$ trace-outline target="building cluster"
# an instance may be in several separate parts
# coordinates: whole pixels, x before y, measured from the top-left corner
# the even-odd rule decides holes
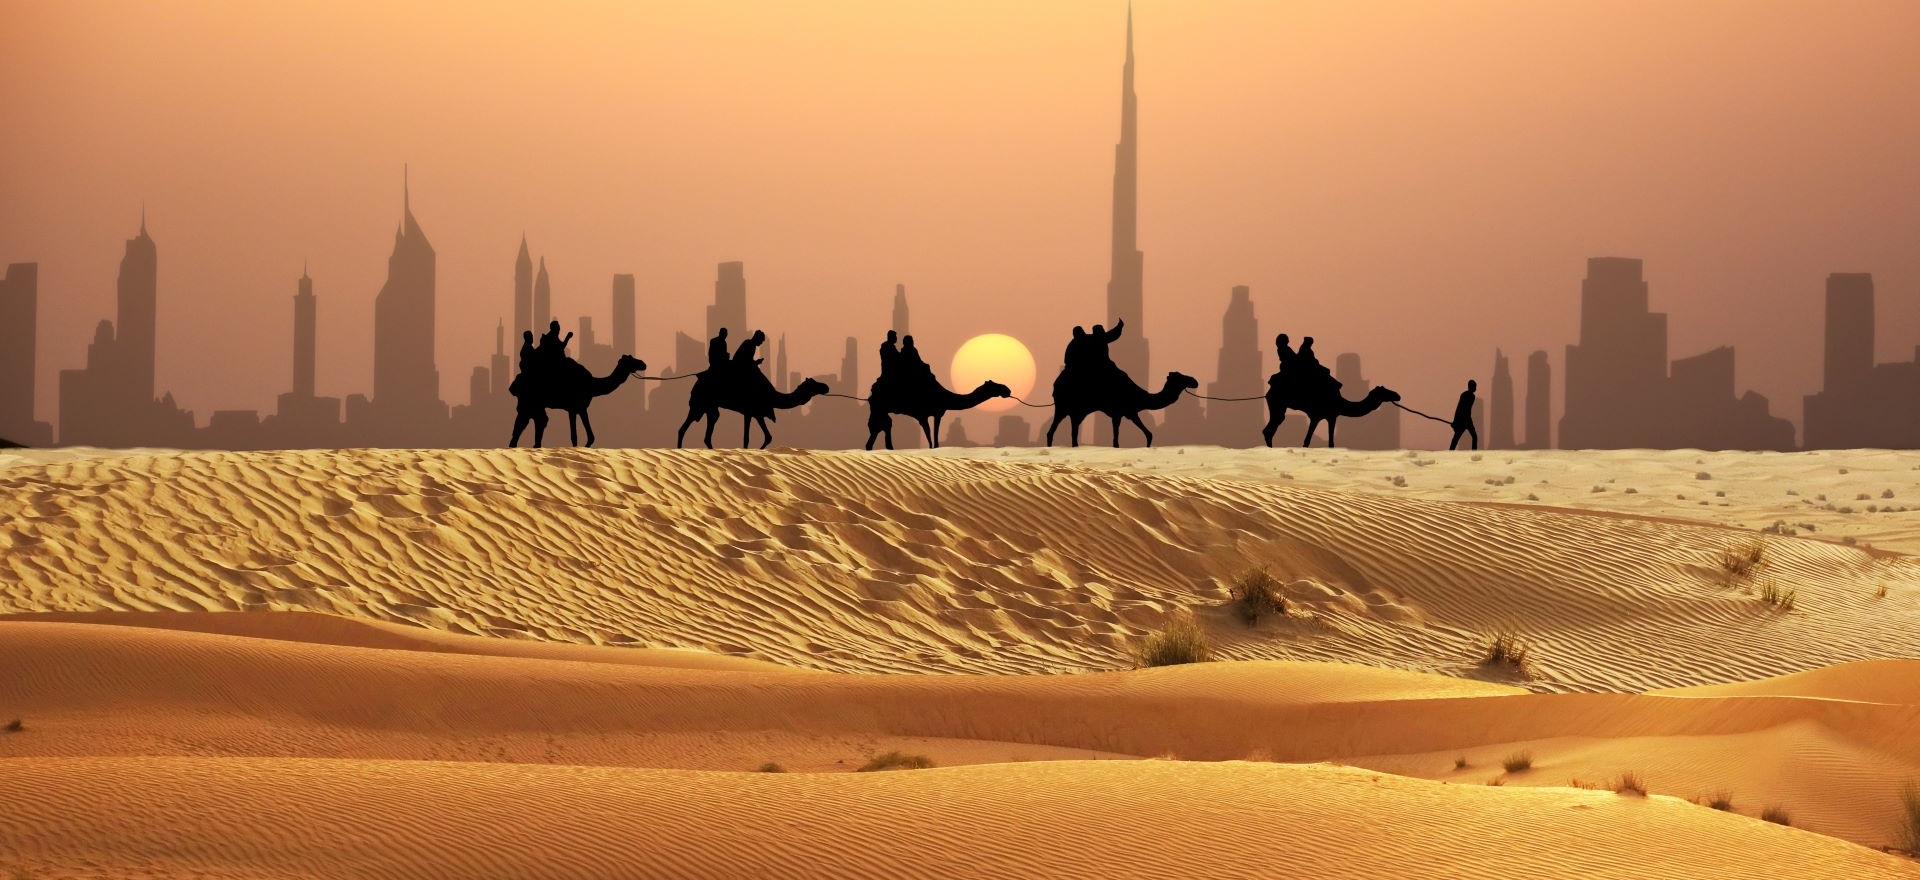
[[[19,443],[233,449],[365,446],[502,446],[514,419],[510,392],[523,340],[556,322],[547,260],[534,259],[524,234],[514,263],[512,315],[496,325],[494,353],[471,371],[465,404],[442,402],[436,361],[436,254],[412,211],[404,181],[402,209],[384,283],[375,300],[372,395],[321,396],[316,385],[318,295],[304,267],[292,300],[292,382],[274,412],[216,411],[204,426],[155,385],[158,250],[143,220],[120,261],[115,318],[98,323],[83,367],[60,372],[58,428],[34,419],[37,264],[10,264],[0,287],[0,437]],[[1524,401],[1518,409],[1510,359],[1499,350],[1475,411],[1486,448],[1627,448],[1794,449],[1795,429],[1753,391],[1736,394],[1732,347],[1669,361],[1667,315],[1653,311],[1639,259],[1591,258],[1582,287],[1579,341],[1564,350],[1562,414],[1554,437],[1552,371],[1546,350],[1527,356]],[[1805,402],[1805,447],[1920,447],[1920,348],[1909,363],[1875,364],[1873,278],[1863,274],[1835,274],[1827,280],[1824,382]],[[1158,413],[1157,442],[1251,446],[1259,442],[1267,383],[1272,339],[1261,333],[1249,287],[1237,286],[1227,294],[1213,379],[1202,387],[1206,399],[1184,400]],[[734,347],[752,333],[744,263],[720,262],[702,337],[676,332],[670,360],[593,414],[603,445],[670,446],[683,417],[689,375],[707,368],[707,342],[725,327]],[[1164,379],[1150,371],[1142,253],[1138,239],[1138,120],[1131,12],[1122,75],[1120,136],[1114,151],[1110,265],[1104,321],[1125,321],[1125,332],[1111,347],[1114,362],[1150,390]],[[822,397],[779,416],[774,437],[781,445],[847,449],[865,442],[865,405],[845,397]],[[612,276],[610,328],[577,318],[570,353],[597,376],[612,371],[620,355],[636,352],[635,276]],[[1400,409],[1385,408],[1340,423],[1342,446],[1390,450],[1402,444]],[[863,396],[859,339],[847,337],[837,373],[814,376],[839,394]],[[1335,355],[1332,371],[1348,399],[1362,399],[1373,387],[1354,352]],[[802,382],[783,335],[771,341],[762,369],[783,390]],[[1036,442],[1034,427],[1018,413],[999,415],[990,444],[1009,447]],[[950,419],[945,445],[968,446],[985,413]],[[906,288],[895,287],[890,328],[903,335],[910,331]],[[1107,419],[1094,419],[1093,443],[1111,442]],[[919,445],[918,431],[901,430],[896,444]]]

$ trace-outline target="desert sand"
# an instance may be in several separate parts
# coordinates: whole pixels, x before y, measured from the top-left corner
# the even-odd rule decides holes
[[[1920,770],[1920,570],[1919,453],[1375,453],[1197,449],[949,450],[900,454],[547,450],[189,453],[68,450],[0,455],[0,716],[23,727],[0,735],[0,790],[29,793],[0,810],[0,868],[29,877],[1381,877],[1920,877],[1920,863],[1880,849],[1901,843],[1901,791]],[[1185,610],[1201,622],[1221,662],[1132,670],[1131,645]],[[1249,627],[1230,610],[1226,580],[1256,564],[1282,582],[1290,612]],[[1530,644],[1528,668],[1482,666],[1483,641],[1507,631]],[[848,773],[887,750],[927,756],[935,769]],[[1641,778],[1648,796],[1612,791],[1622,772]],[[1760,560],[1736,573],[1722,559],[1754,552]],[[1771,807],[1790,814],[1791,827],[1756,818]],[[1730,811],[1691,803],[1726,793]]]

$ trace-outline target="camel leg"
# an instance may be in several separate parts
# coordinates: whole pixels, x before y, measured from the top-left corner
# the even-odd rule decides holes
[[[1051,448],[1058,425],[1068,416],[1057,411],[1047,431],[1046,438],[1046,445]]]
[[[575,447],[579,447],[579,435],[577,414],[568,410],[568,417],[570,436],[570,444]]]
[[[1278,428],[1283,422],[1285,418],[1285,408],[1276,410],[1269,406],[1269,420],[1262,431],[1266,447],[1272,448],[1273,440]]]
[[[683,446],[685,431],[698,419],[698,411],[691,409],[679,429],[676,438],[676,448],[682,448]]]
[[[515,422],[509,446],[511,448],[516,448],[523,431],[531,420],[530,417],[523,413],[516,414]]]
[[[932,433],[930,437],[930,443],[931,447],[936,449],[940,447],[939,439],[940,437],[943,414],[935,414],[932,421],[933,427]]]
[[[1153,434],[1147,427],[1137,413],[1131,413],[1126,416],[1142,432],[1146,447],[1152,447]]]
[[[1084,416],[1079,415],[1070,416],[1070,427],[1071,445],[1077,448],[1078,444],[1078,436]]]
[[[743,438],[742,449],[750,448],[751,444],[750,440],[753,422],[753,418],[743,413]]]
[[[893,426],[891,417],[889,417],[884,431],[885,445],[886,450],[891,450],[895,449],[894,441],[892,431]]]
[[[705,432],[704,441],[706,448],[713,449],[713,433],[717,423],[718,414],[718,410],[710,410],[705,415]]]
[[[1121,444],[1120,431],[1121,417],[1118,415],[1110,415],[1112,435],[1112,444],[1114,448],[1119,448]]]
[[[930,426],[928,417],[916,417],[917,422],[922,429],[923,435],[927,442],[929,448],[937,448],[937,441],[933,430]]]
[[[760,445],[761,450],[767,448],[771,441],[771,433],[765,418],[756,416],[756,420],[761,428],[763,435],[763,441]]]
[[[588,411],[584,409],[577,415],[586,434],[586,446],[591,447],[595,445],[595,436],[592,427]]]
[[[1328,429],[1327,447],[1331,448],[1335,446],[1335,431],[1337,423],[1337,416],[1328,417],[1326,424]]]
[[[544,432],[548,423],[548,418],[543,410],[542,412],[534,416],[534,449],[542,448]]]
[[[1311,439],[1320,422],[1319,418],[1310,417],[1310,419],[1306,434],[1303,440],[1302,447],[1311,447]]]

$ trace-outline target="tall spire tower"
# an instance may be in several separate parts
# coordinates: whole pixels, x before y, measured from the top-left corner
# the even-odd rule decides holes
[[[1144,383],[1148,380],[1148,344],[1145,332],[1143,309],[1143,253],[1138,249],[1137,230],[1137,102],[1134,90],[1134,64],[1132,14],[1128,6],[1125,62],[1123,68],[1120,139],[1115,148],[1110,279],[1107,290],[1107,321],[1126,321],[1125,333],[1111,347],[1114,362],[1138,381]]]

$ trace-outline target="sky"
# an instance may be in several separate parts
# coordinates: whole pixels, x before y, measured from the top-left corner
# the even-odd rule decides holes
[[[445,399],[464,403],[468,371],[492,352],[494,324],[511,309],[513,260],[522,235],[549,266],[558,314],[609,320],[612,274],[637,275],[640,358],[666,366],[675,329],[702,333],[717,262],[745,260],[751,322],[786,341],[795,370],[833,373],[849,334],[870,354],[888,325],[894,284],[906,284],[920,346],[939,365],[972,334],[1006,332],[1033,347],[1045,383],[1073,325],[1102,322],[1126,7],[1122,0],[696,0],[622,3],[0,2],[0,261],[40,263],[39,415],[55,419],[57,370],[82,365],[95,322],[112,316],[116,263],[143,209],[159,251],[159,384],[204,421],[214,409],[266,409],[290,386],[292,297],[304,264],[319,296],[319,393],[341,396],[371,389],[371,314],[400,212],[402,165],[410,167],[413,211],[439,254],[438,364]],[[1736,344],[1739,387],[1761,391],[1790,419],[1819,383],[1823,282],[1830,271],[1872,271],[1878,290],[1880,360],[1909,360],[1920,341],[1920,108],[1920,3],[1895,0],[1139,0],[1134,9],[1140,116],[1140,245],[1145,254],[1146,316],[1155,376],[1173,368],[1212,381],[1230,287],[1251,285],[1261,334],[1315,335],[1322,358],[1357,350],[1370,380],[1397,388],[1412,407],[1444,409],[1468,378],[1487,379],[1494,351],[1549,350],[1558,382],[1588,256],[1643,257],[1655,309],[1670,313],[1671,358]],[[1410,446],[1445,441],[1443,427],[1407,423]]]

